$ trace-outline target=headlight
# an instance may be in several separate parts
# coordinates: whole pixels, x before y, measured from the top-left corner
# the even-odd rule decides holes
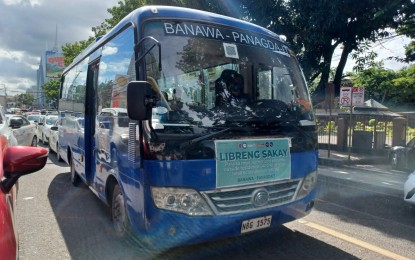
[[[192,189],[176,188],[169,188],[151,187],[152,196],[155,204],[157,208],[164,209],[179,212],[192,216],[196,216],[213,215],[212,211],[205,201],[198,192]]]
[[[308,195],[314,188],[317,182],[317,172],[315,171],[311,172],[311,173],[304,177],[301,187],[297,195],[297,199],[300,199]]]

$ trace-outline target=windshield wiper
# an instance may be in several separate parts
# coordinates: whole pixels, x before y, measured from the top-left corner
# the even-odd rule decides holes
[[[226,132],[230,130],[231,129],[230,127],[222,130],[205,135],[192,139],[181,144],[180,147],[182,149],[184,149],[192,145],[204,140],[217,136],[221,135],[221,134]]]

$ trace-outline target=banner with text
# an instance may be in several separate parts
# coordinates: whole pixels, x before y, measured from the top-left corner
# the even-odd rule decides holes
[[[219,140],[215,141],[216,160],[216,187],[225,187],[250,184],[262,182],[273,181],[288,179],[291,177],[291,157],[290,152],[291,140],[287,138],[282,138],[278,139],[267,139],[245,140]]]

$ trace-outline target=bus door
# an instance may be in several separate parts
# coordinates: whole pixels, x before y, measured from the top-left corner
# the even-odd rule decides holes
[[[86,179],[88,184],[92,185],[93,188],[96,188],[94,184],[94,179],[96,172],[96,166],[94,157],[95,137],[95,123],[97,111],[97,88],[98,66],[99,60],[89,65],[88,70],[87,86],[86,99],[87,101],[85,105],[85,156],[85,169]]]

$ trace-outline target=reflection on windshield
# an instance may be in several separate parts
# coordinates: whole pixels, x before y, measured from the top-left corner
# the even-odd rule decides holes
[[[160,98],[152,112],[152,127],[159,131],[170,126],[185,126],[190,125],[210,127],[237,125],[243,123],[298,122],[306,120],[314,121],[310,99],[303,79],[295,58],[284,52],[251,46],[249,44],[225,43],[219,40],[175,33],[171,35],[164,33],[165,28],[162,22],[154,22],[146,25],[146,34],[155,36],[167,46],[162,53],[163,70],[158,72],[157,59],[157,50],[152,51],[146,58],[148,76],[156,81],[153,87]]]

